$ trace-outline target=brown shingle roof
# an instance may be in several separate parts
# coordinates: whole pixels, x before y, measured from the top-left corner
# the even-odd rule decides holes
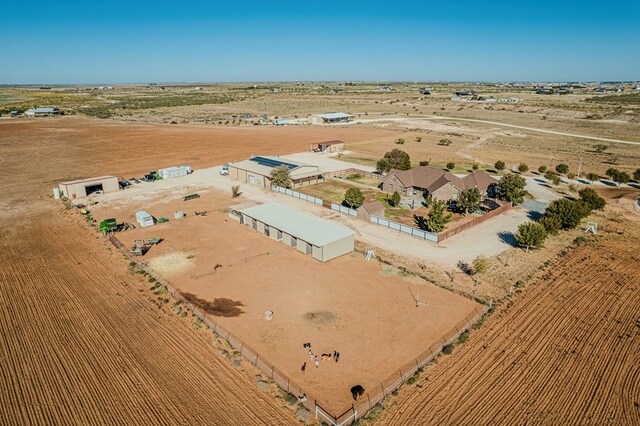
[[[362,208],[366,210],[369,214],[379,213],[380,212],[384,212],[385,208],[384,204],[381,202],[376,200],[362,205],[360,208]]]
[[[412,187],[425,189],[431,193],[437,190],[448,183],[450,183],[460,190],[471,188],[477,188],[482,191],[487,189],[490,185],[499,181],[484,172],[477,171],[463,178],[461,178],[447,171],[428,166],[421,166],[404,171],[393,169],[389,172],[387,176],[395,175],[401,181],[405,187]]]

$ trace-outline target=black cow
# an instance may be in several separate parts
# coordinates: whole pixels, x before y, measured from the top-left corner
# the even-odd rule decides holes
[[[351,388],[351,390],[352,396],[354,400],[357,400],[359,396],[360,398],[365,393],[365,389],[360,385],[356,385]]]

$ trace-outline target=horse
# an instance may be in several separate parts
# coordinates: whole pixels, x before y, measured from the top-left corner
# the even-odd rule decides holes
[[[363,397],[361,396],[365,393],[365,389],[360,385],[356,385],[351,388],[351,391],[353,399],[357,401],[358,397]]]

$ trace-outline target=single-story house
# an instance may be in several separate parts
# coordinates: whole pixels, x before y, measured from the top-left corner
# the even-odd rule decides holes
[[[383,203],[377,200],[372,202],[364,204],[357,209],[357,218],[369,222],[372,215],[373,216],[383,218],[385,217],[385,207]]]
[[[312,151],[316,152],[327,153],[331,153],[340,152],[344,150],[344,142],[337,140],[330,141],[324,142],[312,145]]]
[[[462,190],[473,188],[477,188],[482,195],[487,195],[488,189],[499,182],[487,173],[480,171],[474,172],[462,178],[455,175],[447,171],[428,166],[420,166],[412,169],[404,171],[392,169],[386,176],[382,183],[382,188],[384,192],[392,193],[396,191],[405,196],[412,196],[416,195],[420,197],[430,195],[434,198],[446,201],[455,201]]]
[[[311,256],[315,259],[324,262],[345,254],[351,253],[354,249],[354,231],[340,224],[292,209],[277,203],[271,202],[259,205],[251,205],[243,204],[229,207],[229,216],[254,230],[301,252]]]
[[[39,116],[52,115],[56,115],[60,114],[60,110],[57,108],[32,108],[27,110],[23,113],[27,116]]]
[[[340,112],[335,113],[330,113],[314,115],[311,116],[310,119],[311,124],[318,124],[325,123],[329,124],[334,123],[343,123],[347,122],[352,121],[354,117],[353,115]]]
[[[264,188],[270,188],[271,184],[271,173],[274,168],[281,166],[286,166],[289,170],[292,186],[297,187],[313,184],[324,181],[323,175],[318,166],[306,164],[285,160],[277,156],[256,156],[244,161],[236,162],[228,164],[229,177],[248,184],[260,186]]]

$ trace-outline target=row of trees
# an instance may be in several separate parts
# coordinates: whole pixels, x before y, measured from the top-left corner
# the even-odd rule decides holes
[[[519,246],[523,248],[527,251],[532,248],[536,249],[542,247],[548,235],[555,235],[561,230],[567,230],[574,229],[579,225],[580,221],[591,214],[592,210],[602,210],[606,204],[606,200],[598,195],[592,188],[585,188],[579,191],[579,199],[568,199],[564,198],[553,201],[548,207],[545,213],[539,222],[530,221],[520,225],[515,236]]]

